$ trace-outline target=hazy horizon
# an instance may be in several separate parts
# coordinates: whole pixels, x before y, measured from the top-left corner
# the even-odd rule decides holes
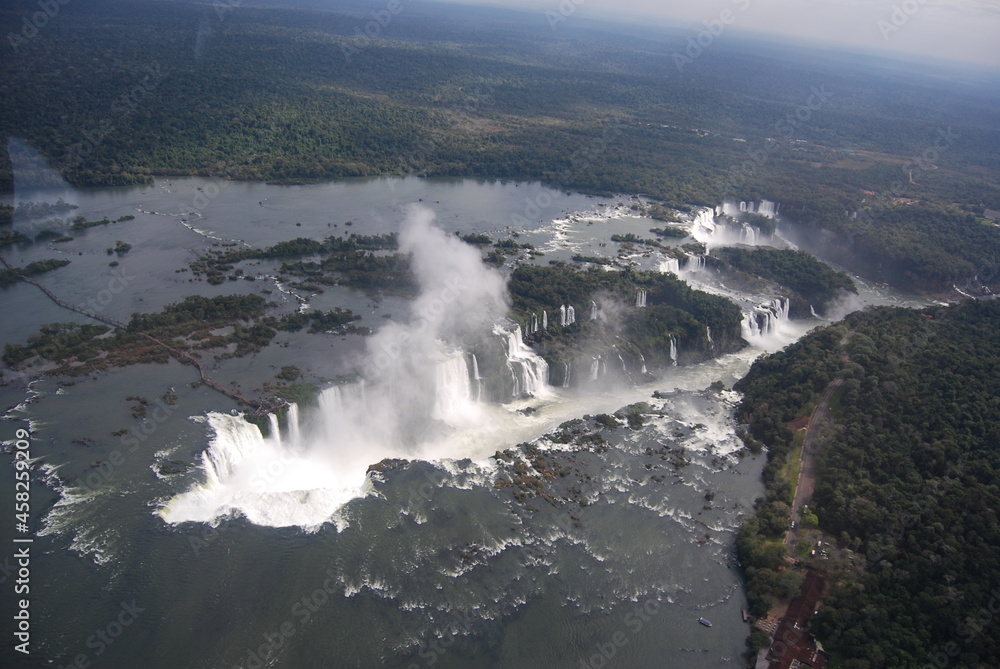
[[[771,37],[808,43],[819,48],[838,48],[862,53],[871,52],[904,60],[926,60],[930,58],[981,65],[1000,70],[1000,6],[977,0],[799,0],[724,0],[703,4],[668,2],[663,4],[652,0],[438,0],[454,4],[501,7],[538,13],[540,22],[551,25],[555,32],[577,18],[618,21],[624,25],[652,21],[664,27],[689,28],[693,37],[713,24],[721,37],[726,32],[751,37]]]

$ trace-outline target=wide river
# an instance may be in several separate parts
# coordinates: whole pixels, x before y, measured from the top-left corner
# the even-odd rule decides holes
[[[610,383],[579,391],[548,389],[535,399],[482,408],[482,422],[461,429],[408,464],[372,478],[317,519],[315,497],[323,481],[297,490],[228,486],[227,513],[198,505],[220,458],[247,458],[250,450],[281,445],[242,434],[247,425],[230,415],[235,403],[196,382],[194,369],[178,364],[132,366],[74,380],[22,377],[7,370],[0,391],[5,449],[1,488],[14,498],[16,430],[30,430],[32,484],[28,535],[0,523],[4,545],[1,666],[186,667],[673,667],[742,667],[744,594],[733,554],[736,528],[761,491],[762,457],[740,456],[733,415],[737,394],[706,391],[714,380],[731,387],[757,356],[788,344],[823,321],[782,322],[746,349],[699,365],[675,367],[641,387]],[[4,249],[12,265],[59,256],[72,263],[40,277],[61,298],[127,322],[134,312],[154,312],[191,294],[261,293],[285,314],[300,308],[352,308],[372,330],[410,318],[409,302],[337,287],[318,294],[297,294],[274,279],[276,264],[254,266],[259,280],[209,285],[180,270],[208,250],[228,243],[261,247],[292,238],[397,232],[412,203],[423,203],[445,232],[480,232],[501,240],[512,233],[546,253],[538,262],[584,255],[616,255],[611,233],[645,235],[660,223],[636,215],[633,197],[594,198],[527,183],[409,178],[349,180],[306,186],[281,186],[184,177],[144,187],[18,194],[18,202],[63,199],[89,220],[135,215],[135,219],[72,233],[74,240]],[[589,505],[568,510],[540,502],[529,508],[495,487],[494,452],[538,439],[566,420],[615,410],[636,401],[649,401],[653,411],[643,429],[610,431],[611,449],[586,461]],[[302,369],[305,380],[329,388],[364,348],[364,337],[283,332],[258,355],[212,362],[212,377],[252,393],[290,364]],[[2,290],[2,341],[21,345],[45,323],[87,320],[47,300],[36,287],[21,283]],[[30,657],[13,651],[16,550],[30,545],[30,596],[30,629]],[[323,439],[297,435],[311,450],[280,455],[278,469],[323,479]],[[771,297],[732,293],[702,270],[681,273],[696,286],[730,296],[744,308]],[[916,305],[915,301],[859,282],[860,298],[847,309],[872,304]],[[178,400],[142,420],[133,416],[134,396],[157,399],[172,391]],[[648,450],[667,447],[683,454],[684,465],[649,466]],[[296,430],[331,422],[321,406],[300,411]],[[55,225],[45,219],[15,220],[14,228],[31,235]],[[106,252],[120,240],[133,248],[119,259]],[[662,259],[638,255],[632,262],[654,270]],[[382,456],[357,457],[360,474]]]

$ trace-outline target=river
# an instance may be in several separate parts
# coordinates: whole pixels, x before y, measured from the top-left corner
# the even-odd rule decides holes
[[[788,344],[823,322],[779,320],[768,333],[752,334],[749,348],[701,364],[672,368],[640,386],[607,383],[576,390],[545,388],[530,399],[485,405],[474,401],[459,374],[434,382],[427,392],[459,399],[436,407],[451,430],[401,451],[368,443],[382,428],[376,406],[393,407],[389,392],[368,386],[369,396],[350,404],[333,389],[266,438],[231,413],[233,402],[196,382],[194,369],[177,364],[132,366],[74,380],[5,378],[0,397],[7,410],[3,437],[11,451],[15,429],[30,427],[32,448],[32,659],[40,666],[85,661],[96,667],[738,667],[748,627],[740,618],[745,599],[733,556],[735,530],[761,491],[762,456],[741,455],[733,415],[737,394],[706,390],[716,380],[730,388],[757,356]],[[644,235],[661,224],[636,214],[634,198],[593,198],[526,183],[452,179],[357,179],[306,186],[281,186],[188,178],[158,180],[152,186],[45,193],[47,201],[60,196],[89,220],[134,215],[136,219],[72,233],[74,240],[5,250],[13,264],[63,256],[72,263],[41,278],[59,297],[122,320],[195,294],[258,293],[277,303],[276,311],[344,306],[362,315],[361,324],[382,332],[388,322],[413,323],[416,305],[339,287],[314,295],[295,295],[270,278],[274,264],[256,268],[264,280],[210,286],[179,270],[214,245],[264,246],[292,238],[394,232],[408,215],[403,207],[419,203],[444,233],[516,234],[547,254],[537,262],[583,255],[614,255],[611,233]],[[209,371],[222,382],[257,390],[287,364],[303,369],[307,380],[328,388],[367,347],[363,337],[283,333],[256,356],[215,362]],[[531,441],[575,472],[589,504],[573,508],[518,502],[494,485],[499,468],[493,454]],[[576,454],[542,436],[569,419],[609,412],[639,400],[651,404],[644,428],[609,430],[610,450]],[[18,284],[4,291],[4,341],[22,343],[44,323],[85,319],[46,300],[34,286]],[[681,272],[694,286],[733,298],[747,309],[771,296],[735,293],[701,269]],[[908,298],[861,283],[859,299],[843,310],[869,304],[917,304]],[[133,397],[159,398],[172,389],[178,401],[158,406],[142,421],[132,416]],[[465,366],[461,353],[435,348],[435,370]],[[366,477],[367,464],[401,455],[412,462]],[[107,250],[121,239],[134,247],[112,268]],[[34,666],[4,647],[4,666]],[[662,267],[655,254],[630,259],[639,267]],[[34,233],[46,225],[39,221],[15,221],[15,228]],[[14,466],[3,468],[4,488],[13,490]],[[239,467],[259,460],[253,473]]]

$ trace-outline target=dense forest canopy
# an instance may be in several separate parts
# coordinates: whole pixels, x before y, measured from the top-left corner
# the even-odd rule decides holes
[[[1000,450],[1000,372],[1000,301],[990,300],[919,310],[881,308],[853,314],[840,324],[819,330],[780,353],[758,362],[739,385],[746,393],[741,409],[754,439],[771,447],[767,470],[768,496],[741,534],[740,548],[751,579],[752,597],[766,606],[780,591],[784,547],[773,542],[787,527],[787,489],[778,472],[794,438],[788,423],[808,413],[820,393],[838,373],[845,379],[834,405],[835,428],[819,447],[816,489],[812,505],[820,529],[840,547],[856,552],[857,560],[831,567],[832,584],[813,627],[825,645],[843,657],[848,668],[922,667],[939,655],[964,667],[1000,665],[1000,643],[978,618],[1000,580]],[[840,342],[846,338],[847,363],[842,360]]]
[[[858,293],[852,279],[845,273],[835,270],[804,251],[783,250],[767,248],[726,247],[713,251],[711,259],[722,261],[723,265],[749,275],[770,280],[785,288],[791,301],[790,312],[793,317],[808,317],[811,309],[824,314],[829,304],[846,293]]]

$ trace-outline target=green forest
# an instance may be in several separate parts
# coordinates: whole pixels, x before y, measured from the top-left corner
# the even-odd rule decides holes
[[[917,310],[879,308],[853,314],[840,324],[816,331],[779,353],[758,362],[738,387],[746,393],[739,411],[749,426],[748,444],[766,444],[770,452],[765,477],[769,493],[740,533],[739,548],[758,613],[782,594],[784,549],[776,539],[787,529],[789,488],[778,472],[794,438],[788,423],[808,413],[821,391],[838,373],[846,378],[832,406],[835,428],[820,444],[813,510],[821,532],[858,558],[829,565],[830,584],[812,629],[846,669],[911,668],[935,666],[940,658],[963,667],[1000,666],[1000,637],[989,625],[997,616],[987,611],[1000,581],[1000,454],[995,447],[1000,441],[1000,338],[1000,302],[990,300]],[[846,334],[849,363],[842,362],[840,343]]]
[[[723,266],[754,277],[760,277],[774,282],[790,291],[790,316],[795,317],[808,317],[812,306],[818,314],[825,314],[828,304],[847,293],[858,293],[852,279],[845,273],[835,270],[804,251],[782,250],[766,248],[725,247],[714,250],[708,259],[715,266]]]
[[[985,208],[1000,209],[1000,187],[988,177],[1000,168],[1000,106],[994,94],[888,68],[757,48],[728,40],[686,73],[676,73],[671,56],[686,39],[683,33],[576,21],[556,37],[544,22],[527,21],[524,14],[482,8],[411,6],[379,40],[359,40],[354,31],[369,4],[350,1],[334,12],[238,6],[221,13],[210,6],[177,2],[97,0],[65,5],[54,22],[0,63],[0,131],[11,155],[0,159],[0,192],[21,185],[53,183],[53,172],[76,186],[140,184],[155,176],[196,175],[293,183],[366,175],[473,176],[535,180],[594,194],[641,193],[655,199],[665,221],[672,217],[667,208],[766,198],[780,203],[784,220],[821,249],[832,246],[853,270],[876,261],[880,278],[929,292],[960,286],[999,288],[996,267],[1000,230],[981,221]],[[830,94],[809,122],[784,127],[781,122],[800,109],[818,80]],[[14,30],[35,4],[18,1],[0,11],[0,30]],[[932,164],[922,156],[942,138],[941,117],[954,119]],[[498,30],[482,31],[485,20]]]
[[[741,338],[742,312],[728,299],[691,288],[687,283],[670,274],[627,270],[610,272],[592,267],[586,269],[554,261],[546,266],[521,264],[512,272],[508,284],[512,302],[511,315],[527,333],[525,339],[554,367],[552,383],[560,384],[560,363],[575,360],[581,354],[603,355],[615,347],[626,357],[637,360],[640,356],[652,366],[671,366],[670,341],[674,338],[681,362],[696,362],[738,349],[745,345]],[[560,307],[574,306],[576,322],[565,327],[560,326]],[[639,291],[644,291],[645,307],[637,308],[636,302]],[[547,313],[549,328],[540,327],[543,312]],[[598,317],[591,321],[591,312],[596,307]],[[713,342],[709,341],[707,328],[711,328]],[[532,321],[540,328],[533,332]]]

